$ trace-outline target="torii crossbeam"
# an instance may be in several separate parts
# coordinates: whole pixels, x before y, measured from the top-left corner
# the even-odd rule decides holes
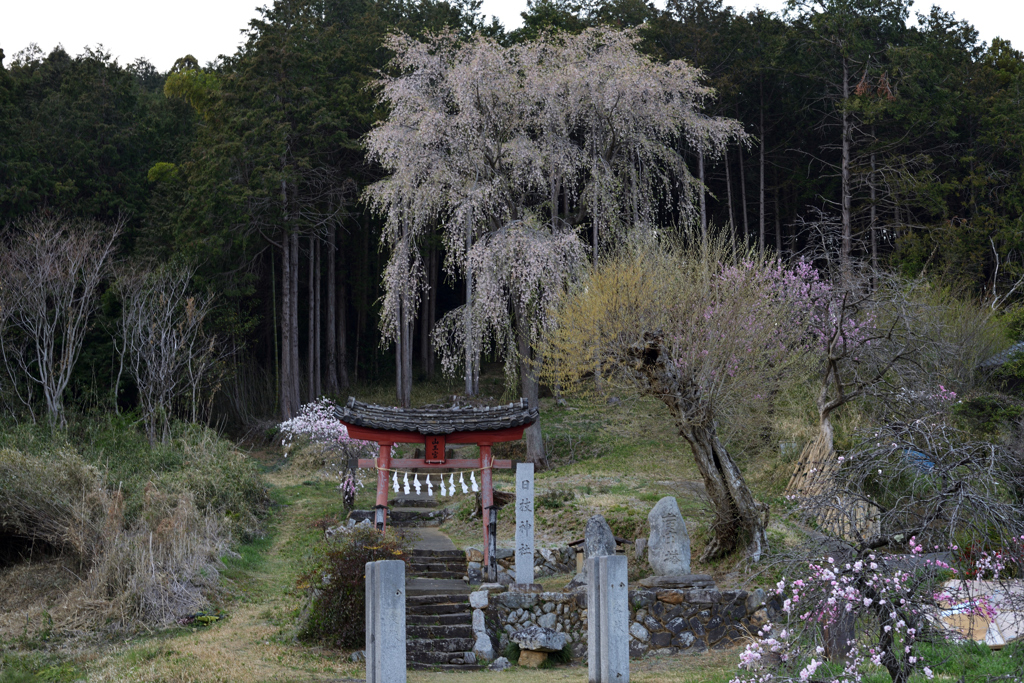
[[[539,410],[529,408],[525,398],[506,406],[477,408],[433,408],[411,409],[380,406],[358,402],[351,396],[346,405],[335,410],[336,417],[346,426],[350,438],[378,442],[379,456],[375,459],[359,459],[359,467],[376,468],[377,474],[375,526],[382,531],[386,526],[389,482],[388,472],[393,466],[408,470],[414,468],[479,468],[481,472],[481,492],[484,515],[484,564],[489,582],[496,580],[496,529],[497,513],[493,503],[492,469],[511,469],[511,460],[493,460],[490,447],[495,443],[520,440],[524,430],[539,418]],[[478,444],[480,449],[479,459],[447,459],[446,451],[447,444]],[[424,445],[424,458],[406,458],[391,460],[392,447],[398,443],[419,443]]]

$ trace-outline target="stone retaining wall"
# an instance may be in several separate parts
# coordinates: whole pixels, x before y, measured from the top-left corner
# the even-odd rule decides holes
[[[764,591],[720,591],[716,589],[640,589],[629,591],[630,615],[630,656],[636,658],[652,653],[671,654],[729,647],[755,633],[769,618]],[[513,633],[532,624],[566,633],[574,658],[585,659],[587,654],[587,616],[585,587],[569,593],[549,592],[541,593],[479,592],[470,597],[474,608],[474,625],[484,629],[497,644],[499,654],[507,646]]]
[[[575,573],[576,561],[576,552],[567,546],[562,547],[534,549],[534,578],[538,578],[561,573]],[[515,582],[515,562],[514,553],[511,548],[498,548],[496,552],[496,559],[498,566],[498,582],[505,586]],[[482,583],[482,565],[483,553],[479,548],[471,547],[466,549],[468,578],[471,584]]]

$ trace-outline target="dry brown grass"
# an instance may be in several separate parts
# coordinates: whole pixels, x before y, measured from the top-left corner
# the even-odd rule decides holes
[[[220,557],[229,552],[230,530],[218,512],[198,509],[190,489],[162,493],[152,482],[146,486],[140,516],[129,523],[125,518],[125,501],[120,490],[109,491],[96,468],[86,464],[74,451],[62,449],[53,454],[30,454],[7,449],[0,451],[0,508],[3,531],[29,539],[49,549],[51,554],[0,572],[0,585],[7,586],[5,593],[22,596],[20,604],[6,606],[0,619],[0,639],[50,631],[56,634],[75,635],[91,629],[106,631],[166,626],[178,618],[209,606],[209,597],[218,590]]]
[[[87,680],[91,682],[187,683],[252,683],[268,681],[334,681],[343,677],[364,678],[363,666],[346,661],[342,652],[322,652],[282,643],[277,639],[278,629],[261,616],[269,606],[265,603],[238,606],[225,623],[162,641],[127,645],[108,654],[96,663]]]

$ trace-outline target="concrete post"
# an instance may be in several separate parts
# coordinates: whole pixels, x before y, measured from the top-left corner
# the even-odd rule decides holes
[[[516,473],[516,503],[515,562],[516,584],[533,584],[534,577],[534,465],[530,463],[518,463]]]
[[[397,559],[365,563],[365,632],[366,683],[406,683],[406,656],[405,563]]]
[[[587,580],[588,632],[588,683],[629,683],[629,619],[627,557],[620,555],[590,557],[586,560]]]

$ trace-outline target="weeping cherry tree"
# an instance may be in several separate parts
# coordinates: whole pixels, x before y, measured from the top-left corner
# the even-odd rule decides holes
[[[446,244],[446,272],[466,281],[466,303],[438,322],[433,334],[446,372],[471,374],[483,348],[493,348],[505,358],[507,375],[534,407],[539,395],[537,344],[551,325],[550,308],[588,256],[596,262],[602,250],[633,232],[658,233],[660,218],[687,224],[693,217],[699,185],[686,168],[680,149],[698,149],[707,158],[717,157],[728,141],[742,137],[738,122],[703,115],[700,108],[713,92],[700,83],[700,71],[681,61],[657,63],[639,52],[637,33],[593,28],[579,35],[549,35],[508,48],[480,35],[467,41],[450,32],[418,40],[402,34],[390,37],[388,46],[395,54],[389,75],[380,81],[381,102],[391,113],[366,137],[369,154],[389,175],[366,190],[369,202],[387,220],[383,238],[392,255],[385,275],[382,323],[387,338],[401,344],[424,285],[417,242],[438,228]],[[537,464],[545,461],[539,421],[526,434],[529,458]]]

